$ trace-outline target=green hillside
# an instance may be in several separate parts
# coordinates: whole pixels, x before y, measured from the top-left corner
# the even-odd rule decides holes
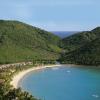
[[[66,52],[62,54],[61,58],[60,59],[61,62],[64,63],[71,63],[76,64],[91,65],[100,65],[100,29],[99,27],[89,32],[85,32],[73,35],[72,37],[67,38],[67,40],[69,40],[71,51],[67,52],[69,51],[67,49],[70,48],[66,45],[68,45],[68,42],[65,42],[66,46]],[[81,38],[78,37],[81,36]]]
[[[0,64],[11,63],[27,61],[40,60],[56,60],[58,59],[61,52],[61,48],[59,47],[59,43],[60,45],[64,51],[61,55],[60,60],[63,63],[70,63],[85,64],[98,65],[100,60],[99,56],[100,56],[99,52],[100,50],[100,27],[98,27],[91,31],[84,32],[78,33],[63,39],[62,38],[62,42],[59,37],[51,33],[46,31],[21,22],[15,21],[10,21],[0,20]]]
[[[25,61],[29,61],[35,59],[49,59],[53,60],[57,59],[61,50],[58,46],[58,44],[60,40],[60,38],[56,36],[49,32],[43,30],[26,24],[21,22],[15,21],[8,21],[0,20],[0,63],[9,63]]]
[[[79,48],[86,44],[87,44],[92,41],[99,37],[100,37],[100,27],[99,27],[95,28],[95,29],[91,31],[81,32],[68,37],[63,39],[62,42],[61,47],[67,50],[65,51],[68,52],[74,51],[74,50]]]

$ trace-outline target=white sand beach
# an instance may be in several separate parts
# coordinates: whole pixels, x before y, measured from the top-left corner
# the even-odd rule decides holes
[[[60,66],[62,65],[51,65],[49,66],[43,66],[35,67],[25,70],[22,71],[15,75],[12,79],[11,83],[10,83],[14,88],[18,88],[18,84],[21,79],[28,73],[32,71],[38,70],[46,68],[50,68]]]

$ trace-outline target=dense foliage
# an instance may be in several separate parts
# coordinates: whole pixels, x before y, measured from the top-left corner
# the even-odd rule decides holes
[[[70,52],[75,50],[85,45],[86,44],[87,44],[92,41],[99,37],[100,37],[100,29],[98,26],[97,28],[93,29],[95,30],[89,31],[78,33],[75,34],[70,36],[63,39],[62,40],[61,47],[67,50],[66,51],[66,52]]]
[[[84,32],[73,35],[68,38],[66,38],[62,41],[66,43],[64,43],[65,52],[63,53],[62,54],[60,60],[63,63],[72,63],[76,64],[91,65],[100,65],[100,29],[99,27],[89,32]]]
[[[0,20],[0,63],[11,63],[34,60],[35,59],[49,59],[53,60],[58,58],[59,54],[59,53],[61,50],[58,46],[58,45],[60,38],[56,36],[51,33],[40,29],[23,23],[22,22],[14,21],[8,21]]]
[[[37,99],[33,96],[27,92],[26,91],[22,91],[20,88],[16,89],[15,89],[10,85],[10,81],[12,80],[13,75],[17,74],[18,72],[32,67],[33,66],[23,66],[25,67],[21,66],[12,66],[14,67],[10,66],[9,68],[4,68],[0,69],[0,100],[39,100]]]

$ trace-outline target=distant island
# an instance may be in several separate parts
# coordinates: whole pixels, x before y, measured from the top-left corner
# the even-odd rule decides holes
[[[16,89],[13,88],[10,83],[12,79],[13,76],[21,71],[26,70],[30,68],[36,67],[38,66],[51,65],[59,63],[64,64],[72,64],[98,66],[100,65],[100,27],[98,27],[92,30],[93,31],[80,32],[64,38],[63,39],[56,35],[50,32],[48,32],[42,29],[26,24],[22,22],[17,21],[5,20],[0,20],[0,100],[37,100],[36,98],[27,92],[23,92],[20,88]]]

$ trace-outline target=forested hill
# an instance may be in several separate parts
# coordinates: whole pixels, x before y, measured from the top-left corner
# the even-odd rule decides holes
[[[9,63],[25,61],[37,59],[53,59],[51,60],[57,59],[61,50],[58,46],[60,39],[59,37],[49,32],[43,30],[36,27],[31,26],[21,22],[17,21],[10,21],[0,20],[0,63]]]
[[[75,50],[76,49],[77,49],[90,42],[94,40],[99,37],[100,37],[100,27],[98,27],[92,30],[93,31],[88,31],[75,34],[70,36],[63,39],[62,40],[62,44],[61,44],[64,49],[66,49],[66,52],[70,52]]]
[[[68,52],[68,50],[66,50],[66,54],[65,52],[61,57],[61,59],[60,59],[62,63],[71,63],[76,64],[91,65],[100,65],[100,29],[99,27],[89,32],[85,32],[74,35],[71,37],[67,38],[67,41],[69,40],[70,42],[69,41],[70,46],[69,44],[70,47],[67,46],[68,42],[66,42],[65,41],[66,47],[65,47],[66,49],[71,48],[71,51]]]
[[[61,56],[60,61],[64,63],[70,63],[94,65],[100,65],[100,52],[99,54],[100,48],[100,27],[98,27],[91,31],[84,32],[78,33],[63,39],[62,40],[57,36],[51,33],[36,27],[17,21],[10,21],[0,20],[0,64],[11,63],[21,62],[25,61],[42,60],[56,60],[58,59],[61,52],[62,51],[61,48],[62,47],[64,51],[62,55]],[[59,48],[59,44],[60,46]]]

